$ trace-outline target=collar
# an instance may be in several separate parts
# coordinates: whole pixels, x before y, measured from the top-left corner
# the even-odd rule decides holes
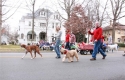
[[[64,54],[66,54],[68,50],[66,50],[65,49]]]

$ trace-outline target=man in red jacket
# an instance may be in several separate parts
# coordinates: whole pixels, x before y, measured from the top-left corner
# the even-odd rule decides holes
[[[96,55],[99,51],[102,55],[104,57],[101,59],[105,59],[106,55],[104,51],[101,49],[102,37],[102,29],[99,24],[100,23],[97,23],[95,24],[96,28],[92,33],[89,29],[88,33],[92,35],[93,35],[94,47],[92,55],[92,58],[90,59],[91,61],[96,60]]]

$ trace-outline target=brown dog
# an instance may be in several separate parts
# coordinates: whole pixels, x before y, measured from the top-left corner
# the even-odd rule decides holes
[[[62,49],[60,50],[62,54],[67,54],[63,56],[65,57],[61,60],[64,62],[67,57],[69,62],[73,62],[74,57],[76,57],[77,61],[79,60],[78,54],[76,50],[68,50],[64,48],[60,48]]]
[[[21,58],[23,59],[29,51],[31,55],[31,59],[33,59],[32,52],[33,50],[34,52],[34,56],[35,54],[34,59],[36,57],[36,53],[38,53],[42,58],[42,54],[40,54],[40,50],[38,46],[36,45],[27,45],[23,44],[20,46],[26,49],[25,55]]]

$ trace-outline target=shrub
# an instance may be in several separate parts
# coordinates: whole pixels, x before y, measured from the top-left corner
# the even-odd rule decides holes
[[[118,43],[118,46],[121,47],[125,47],[125,44],[123,43]]]
[[[27,45],[30,45],[30,43],[27,43]]]
[[[14,45],[14,41],[12,41],[11,44]]]

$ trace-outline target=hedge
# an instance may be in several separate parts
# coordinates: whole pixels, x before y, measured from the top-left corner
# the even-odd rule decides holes
[[[123,43],[118,43],[118,46],[121,47],[125,47],[125,44]]]

